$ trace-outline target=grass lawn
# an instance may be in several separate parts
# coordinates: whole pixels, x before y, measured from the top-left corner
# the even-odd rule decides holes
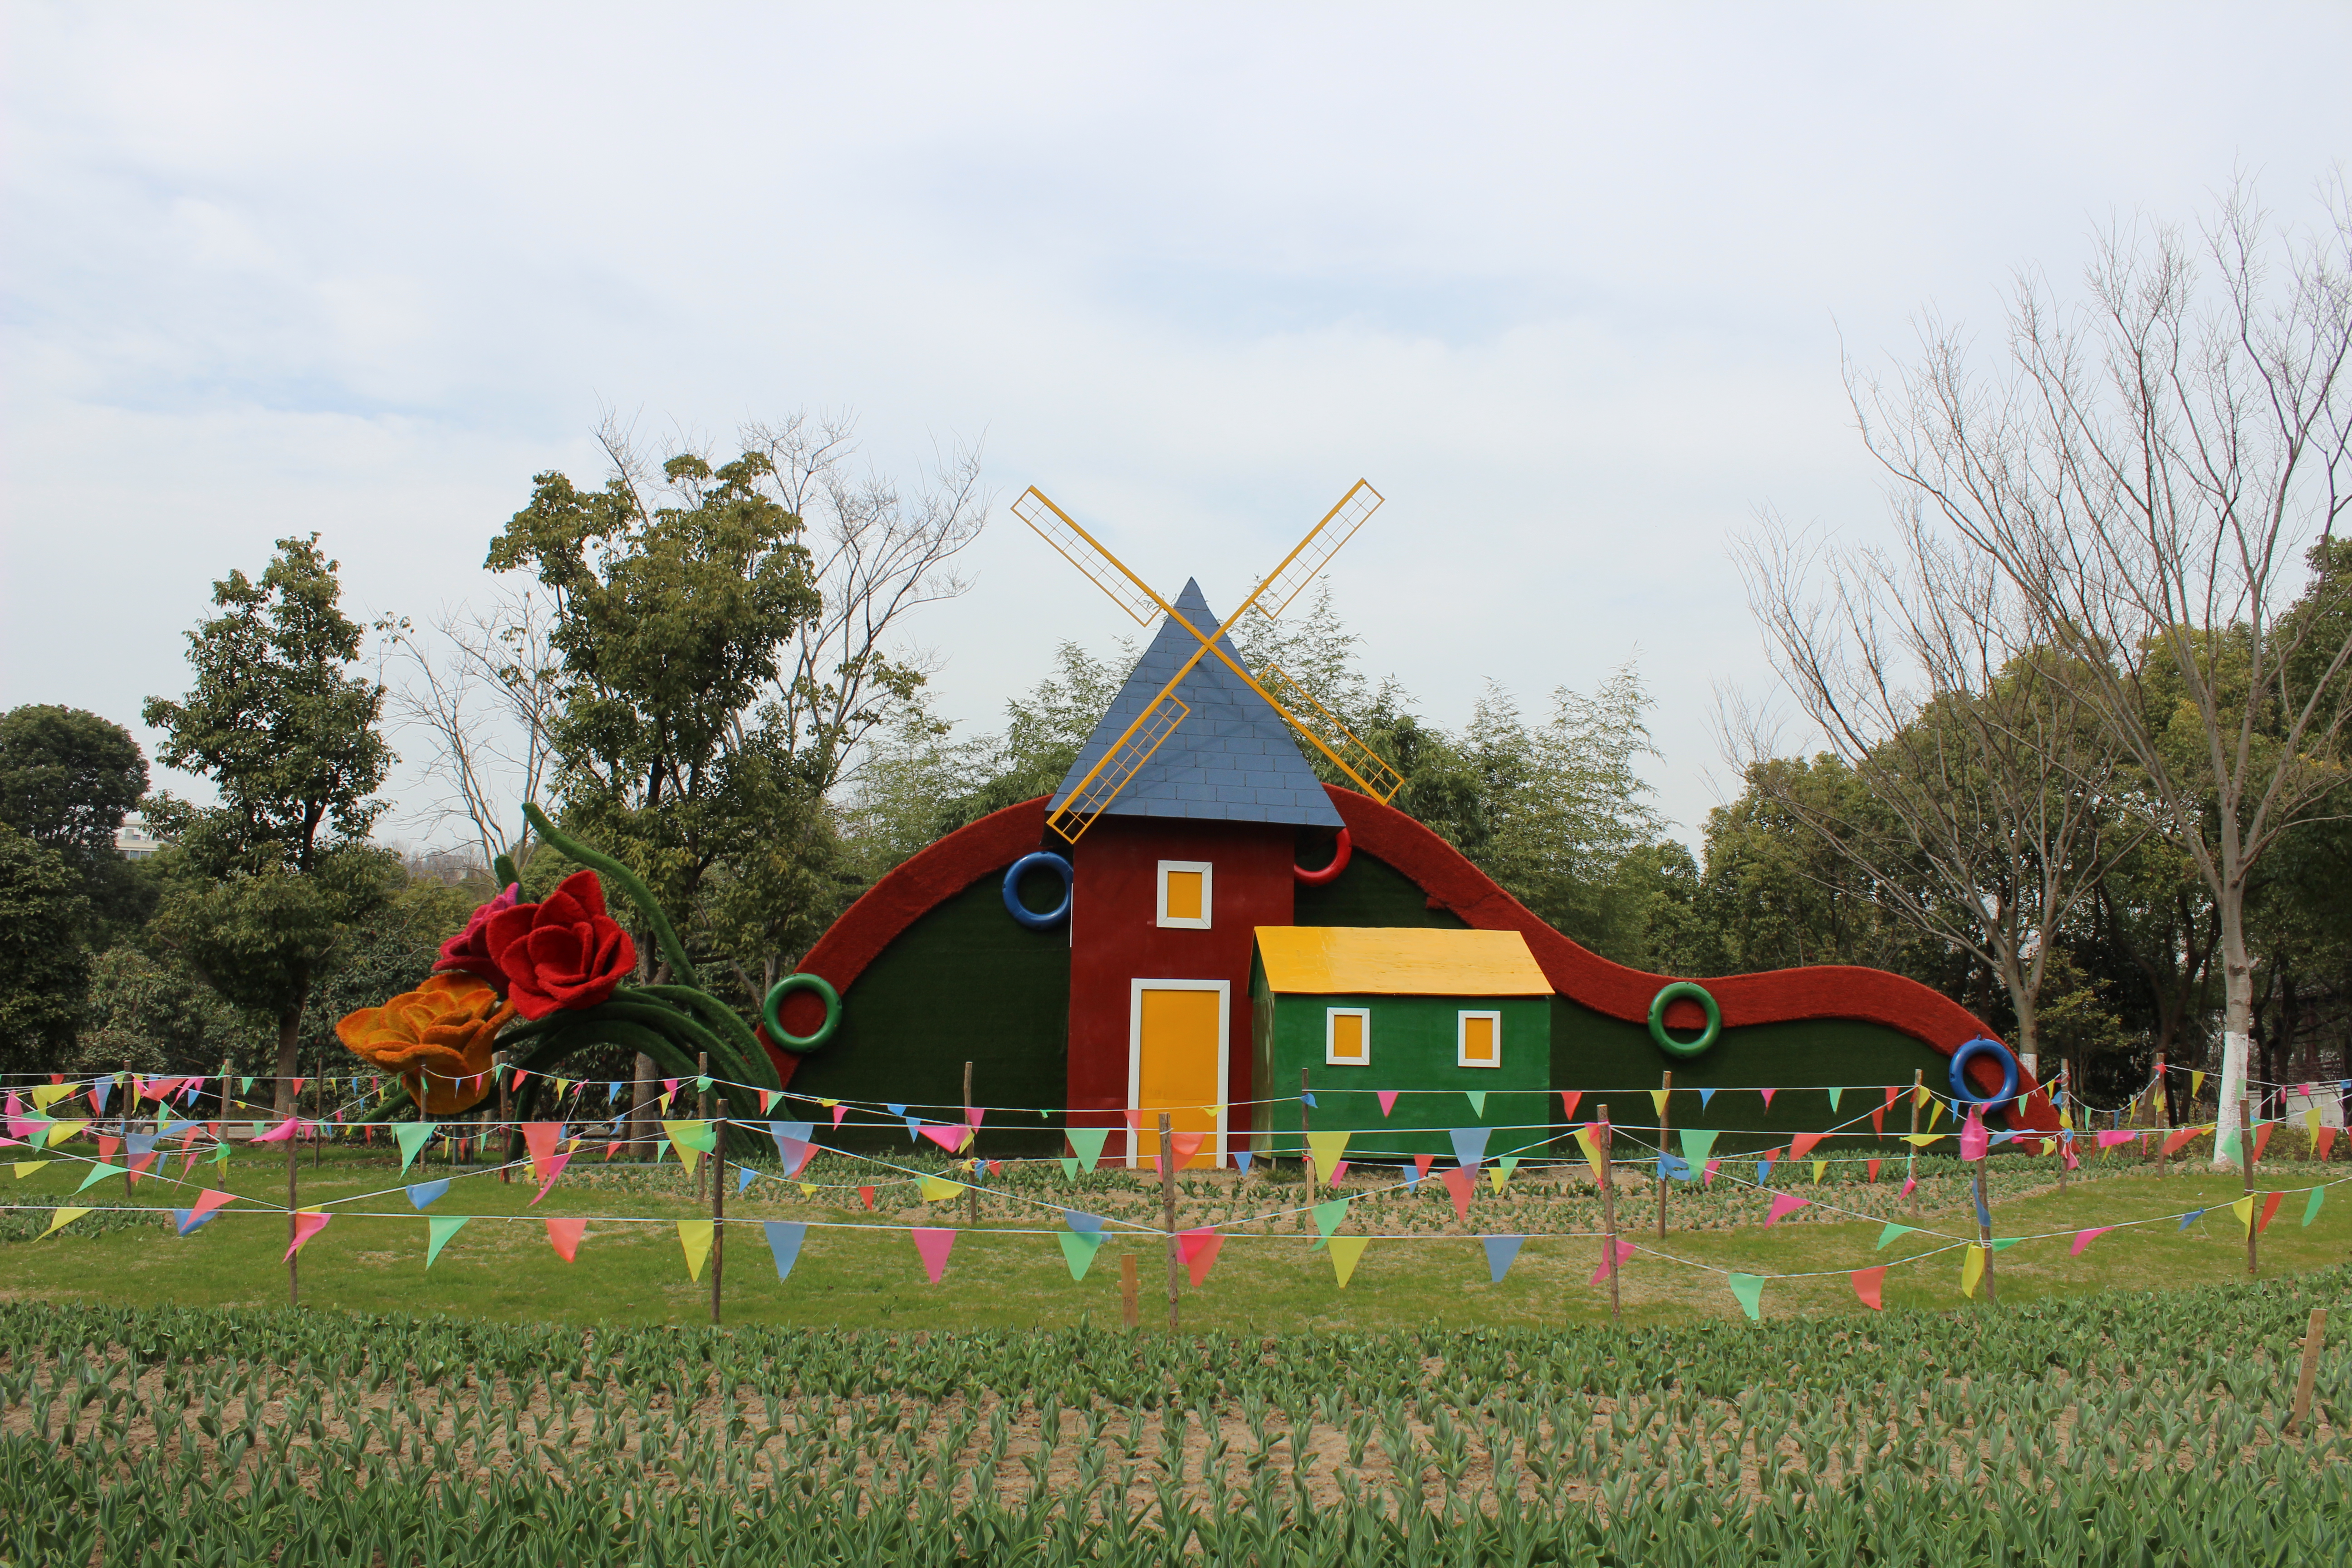
[[[430,1214],[476,1216],[425,1268],[426,1215],[412,1211],[394,1160],[338,1148],[318,1167],[302,1155],[301,1202],[360,1198],[299,1255],[302,1305],[326,1310],[410,1312],[508,1321],[707,1323],[710,1278],[689,1280],[677,1234],[667,1221],[708,1217],[675,1165],[653,1171],[580,1166],[535,1206],[530,1181],[420,1164],[406,1179],[458,1177]],[[1083,1282],[1069,1279],[1052,1208],[992,1197],[982,1226],[1031,1226],[1038,1235],[960,1234],[940,1285],[929,1283],[907,1231],[812,1228],[789,1281],[779,1279],[756,1220],[961,1226],[960,1201],[867,1213],[772,1179],[728,1202],[725,1321],[793,1326],[942,1330],[1118,1323],[1121,1252],[1137,1256],[1146,1326],[1165,1322],[1166,1254],[1147,1237],[1111,1239]],[[1606,1320],[1607,1290],[1590,1282],[1600,1250],[1593,1239],[1536,1237],[1500,1283],[1490,1283],[1478,1230],[1580,1228],[1581,1208],[1493,1200],[1483,1183],[1467,1233],[1391,1240],[1381,1202],[1360,1202],[1340,1233],[1375,1235],[1345,1290],[1310,1231],[1231,1237],[1203,1288],[1183,1287],[1183,1326],[1248,1331],[1589,1323]],[[1889,1263],[1883,1293],[1887,1307],[1961,1308],[1957,1250],[1906,1268],[1903,1262],[1973,1231],[1950,1182],[1916,1221],[1925,1230],[1876,1251],[1879,1220],[1822,1221],[1816,1209],[1767,1229],[1754,1194],[1730,1194],[1754,1219],[1654,1235],[1654,1199],[1629,1189],[1620,1219],[1639,1251],[1620,1276],[1625,1319],[1634,1324],[1740,1320],[1720,1270],[1826,1276],[1767,1282],[1764,1315],[1862,1313],[1845,1271]],[[2163,1289],[2244,1279],[2243,1232],[2228,1209],[2241,1184],[2196,1166],[2189,1175],[2103,1174],[2063,1190],[2029,1181],[1996,1204],[1995,1236],[2042,1236],[1997,1254],[1997,1285],[2006,1303],[2110,1289]],[[287,1300],[286,1218],[232,1208],[188,1237],[151,1223],[0,1243],[0,1300],[275,1307]],[[2288,1196],[2262,1241],[2262,1274],[2276,1278],[2352,1258],[2352,1187],[2334,1192],[2307,1228],[2302,1195]],[[20,1235],[56,1204],[187,1205],[197,1189],[149,1180],[129,1199],[116,1180],[71,1196],[88,1166],[63,1161],[0,1187]],[[227,1166],[200,1166],[194,1178],[269,1204],[285,1201],[285,1157],[240,1149]],[[541,1215],[598,1215],[569,1265],[551,1249]],[[2203,1207],[2210,1212],[2183,1231],[2169,1221],[2112,1232],[2070,1257],[2072,1232]],[[2298,1189],[2347,1173],[2342,1163],[2264,1168],[2259,1186]],[[1230,1192],[1258,1211],[1303,1203],[1302,1187],[1256,1179]],[[1430,1182],[1416,1211],[1453,1223]],[[1139,1201],[1156,1195],[1142,1180],[1118,1175]],[[1049,1203],[1057,1172],[1031,1184]],[[1836,1199],[1849,1188],[1790,1187]],[[1083,1194],[1067,1201],[1111,1208]]]

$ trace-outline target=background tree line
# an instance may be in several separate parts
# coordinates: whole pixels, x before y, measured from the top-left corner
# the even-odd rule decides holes
[[[2192,238],[2168,228],[2111,234],[2078,300],[2021,279],[2000,363],[1979,373],[1964,335],[1933,321],[1891,385],[1849,368],[1856,417],[1893,486],[1894,543],[1853,550],[1766,519],[1740,550],[1759,623],[1802,730],[1788,745],[1769,702],[1726,701],[1723,729],[1740,793],[1708,816],[1695,857],[1659,817],[1639,770],[1653,753],[1636,665],[1532,693],[1492,682],[1461,728],[1434,724],[1399,679],[1370,680],[1327,586],[1302,613],[1234,629],[1247,661],[1293,671],[1405,778],[1398,800],[1548,921],[1618,963],[1685,976],[1848,963],[1904,972],[1955,998],[2030,1054],[2067,1058],[2094,1100],[2136,1090],[2158,1054],[2238,1080],[2352,1077],[2351,544],[2334,536],[2347,493],[2352,231],[2338,192],[2318,227],[2280,232],[2241,193]],[[0,1053],[8,1070],[278,1070],[332,1060],[331,1020],[419,980],[508,853],[534,897],[569,870],[523,836],[520,801],[534,797],[642,874],[747,1011],[862,889],[941,833],[1057,784],[1139,651],[1067,645],[992,732],[960,733],[935,715],[909,617],[970,585],[956,565],[988,515],[977,454],[959,451],[906,487],[856,470],[847,422],[802,416],[741,429],[729,449],[648,452],[608,421],[595,483],[544,472],[486,552],[506,591],[431,623],[353,624],[317,540],[287,539],[257,581],[233,571],[189,638],[190,689],[146,705],[166,763],[209,778],[217,805],[147,795],[144,758],[119,725],[56,707],[0,718],[0,903],[9,943],[0,981]],[[405,860],[372,838],[394,742],[418,749],[460,853]],[[149,863],[114,857],[112,831],[137,807],[170,846]]]

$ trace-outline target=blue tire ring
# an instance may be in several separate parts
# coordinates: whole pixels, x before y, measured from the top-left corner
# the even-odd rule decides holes
[[[1648,1030],[1658,1047],[1671,1056],[1687,1059],[1700,1056],[1716,1045],[1721,1032],[1721,1016],[1718,1005],[1702,986],[1691,982],[1675,982],[1662,988],[1654,998],[1648,1013]],[[1696,999],[1704,1008],[1708,1022],[1698,1040],[1688,1042],[1678,1041],[1666,1030],[1664,1016],[1667,1006],[1676,999]]]
[[[1034,931],[1046,931],[1059,926],[1069,918],[1072,904],[1074,872],[1069,860],[1050,851],[1037,851],[1016,860],[1008,869],[1003,884],[1003,898],[1008,910],[1021,925]],[[1019,884],[1028,871],[1042,868],[1051,869],[1061,878],[1065,896],[1054,910],[1041,914],[1028,909],[1018,897]]]
[[[2019,1085],[2019,1064],[2014,1055],[2000,1042],[1985,1036],[1965,1042],[1953,1052],[1949,1070],[1949,1081],[1954,1098],[1964,1103],[1975,1105],[1992,1105],[2015,1098]],[[1974,1093],[1967,1082],[1966,1070],[1968,1065],[1975,1057],[1990,1053],[1998,1059],[2004,1076],[2001,1092],[1989,1097],[1981,1097]]]
[[[821,976],[813,973],[798,973],[781,978],[769,992],[761,1011],[769,1037],[783,1048],[797,1054],[811,1051],[824,1045],[837,1029],[843,1011],[842,998],[833,985]],[[813,990],[825,1002],[825,1020],[815,1033],[805,1037],[793,1036],[783,1029],[780,1021],[781,1005],[788,994],[800,989]]]

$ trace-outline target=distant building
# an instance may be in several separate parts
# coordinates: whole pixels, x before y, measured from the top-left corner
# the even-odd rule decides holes
[[[115,849],[127,859],[137,860],[152,858],[163,845],[163,841],[155,837],[138,818],[127,819],[114,835]]]

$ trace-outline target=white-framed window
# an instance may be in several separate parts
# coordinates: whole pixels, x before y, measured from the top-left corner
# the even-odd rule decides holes
[[[1327,1009],[1326,1046],[1326,1063],[1334,1066],[1368,1066],[1370,1061],[1370,1012],[1367,1008],[1334,1007]]]
[[[1464,1010],[1457,1014],[1457,1066],[1467,1068],[1499,1068],[1501,1064],[1501,1014],[1497,1011]]]
[[[1158,862],[1157,923],[1160,927],[1207,930],[1212,928],[1213,884],[1213,864],[1206,862],[1164,860]]]

